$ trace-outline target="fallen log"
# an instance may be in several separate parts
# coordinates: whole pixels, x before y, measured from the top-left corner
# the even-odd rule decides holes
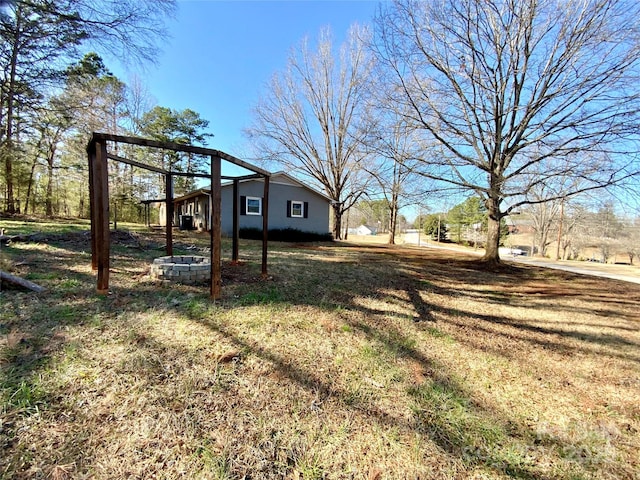
[[[39,233],[35,233],[31,234],[7,235],[0,235],[0,244],[9,244],[13,242],[21,242],[40,241],[46,238],[45,234]]]
[[[45,291],[46,288],[29,281],[0,270],[0,281],[3,281],[20,286],[39,293]]]

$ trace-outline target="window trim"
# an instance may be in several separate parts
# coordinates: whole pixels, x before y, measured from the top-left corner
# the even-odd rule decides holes
[[[248,215],[261,216],[262,214],[262,198],[260,197],[246,196],[245,201],[245,214]],[[250,211],[249,206],[249,204],[250,200],[256,200],[258,203],[258,212]]]
[[[290,212],[290,217],[293,218],[304,218],[305,203],[302,201],[297,201],[293,200],[291,201]],[[300,206],[300,214],[294,214],[294,204]]]

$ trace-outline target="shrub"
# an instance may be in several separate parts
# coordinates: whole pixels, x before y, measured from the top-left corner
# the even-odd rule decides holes
[[[270,229],[268,232],[268,241],[295,242],[307,242],[332,241],[333,239],[331,233],[320,233],[303,231],[291,228],[286,228],[282,229]],[[257,228],[241,228],[239,233],[240,238],[257,240],[262,239],[262,230]]]

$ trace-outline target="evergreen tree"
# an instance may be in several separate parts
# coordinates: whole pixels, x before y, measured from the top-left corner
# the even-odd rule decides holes
[[[487,219],[487,210],[482,201],[479,197],[470,197],[463,202],[453,207],[447,214],[447,222],[451,225],[452,230],[455,234],[455,241],[459,243],[465,239],[469,239],[472,232],[478,232],[483,230],[486,225]]]
[[[434,240],[440,242],[445,242],[447,239],[447,234],[448,230],[442,214],[431,214],[426,216],[423,220],[423,229],[424,233],[430,236]]]
[[[204,119],[195,111],[188,109],[178,111],[166,107],[156,106],[141,117],[139,129],[144,136],[158,141],[173,142],[188,145],[207,145],[207,139],[214,136],[206,131],[210,121]],[[190,173],[205,173],[210,159],[188,153],[178,152],[161,152],[158,160],[160,167],[172,171]],[[175,188],[177,193],[185,193],[194,188],[195,182],[193,178],[177,177]]]
[[[23,129],[24,118],[36,119],[36,111],[45,106],[54,89],[60,86],[65,80],[65,70],[70,61],[78,56],[81,46],[90,43],[111,53],[115,50],[123,57],[151,60],[156,50],[154,39],[161,33],[164,17],[174,9],[174,0],[52,0],[15,0],[3,3],[0,9],[0,35],[3,41],[0,47],[0,140],[0,158],[4,172],[2,176],[6,211],[11,214],[16,212],[16,168],[22,168],[25,137]]]

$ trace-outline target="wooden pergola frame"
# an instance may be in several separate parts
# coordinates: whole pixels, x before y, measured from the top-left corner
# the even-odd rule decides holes
[[[239,181],[251,178],[264,178],[262,260],[262,276],[267,277],[267,244],[269,187],[270,173],[221,151],[196,146],[151,140],[142,138],[93,132],[87,148],[89,167],[89,190],[90,196],[92,269],[97,271],[97,293],[107,295],[109,288],[109,271],[110,257],[108,160],[112,160],[164,175],[166,191],[164,199],[157,200],[166,204],[166,256],[173,256],[173,237],[172,232],[174,211],[173,176],[209,178],[211,183],[210,209],[211,221],[210,235],[211,241],[211,298],[220,299],[221,291],[221,179],[233,180],[233,230],[232,261],[238,262],[239,216]],[[211,163],[210,174],[190,173],[177,172],[163,169],[125,158],[108,151],[108,143],[126,144],[196,154],[210,157]],[[232,177],[221,175],[221,165],[222,159],[253,172],[249,175]]]

